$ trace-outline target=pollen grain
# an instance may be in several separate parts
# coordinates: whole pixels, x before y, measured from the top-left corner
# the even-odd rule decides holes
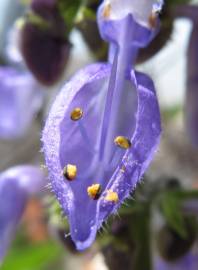
[[[94,184],[92,185],[87,188],[87,192],[89,197],[95,200],[98,199],[101,193],[101,185],[99,184]]]
[[[105,198],[106,201],[117,203],[119,199],[117,192],[111,191],[113,190],[108,190],[106,195]]]
[[[123,136],[118,136],[114,139],[114,143],[121,148],[126,149],[130,148],[131,147],[131,143],[129,139]]]
[[[105,18],[109,18],[110,17],[111,9],[111,5],[112,4],[108,3],[104,6],[103,13],[103,17]]]
[[[77,175],[77,167],[76,165],[68,164],[63,168],[63,174],[64,176],[67,180],[71,181],[75,179]]]
[[[76,121],[80,120],[82,118],[83,114],[83,110],[80,108],[76,108],[71,112],[70,116],[71,120]]]

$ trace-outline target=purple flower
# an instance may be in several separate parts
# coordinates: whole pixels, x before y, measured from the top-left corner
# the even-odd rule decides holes
[[[0,67],[0,115],[1,119],[0,124],[0,138],[10,139],[22,136],[29,127],[35,114],[39,109],[41,105],[43,94],[40,87],[29,73],[22,71],[20,71],[10,67]]]
[[[175,18],[183,17],[192,20],[192,29],[189,41],[187,52],[187,64],[186,73],[187,77],[186,84],[186,89],[185,110],[186,126],[187,132],[192,143],[196,146],[198,146],[198,106],[197,102],[198,96],[198,52],[197,48],[198,40],[198,15],[197,17],[198,11],[198,5],[177,5],[173,11],[173,14]]]
[[[39,168],[32,166],[24,165],[11,168],[7,170],[0,174],[0,263],[1,263],[14,236],[19,222],[22,216],[28,197],[29,196],[37,192],[41,191],[45,184],[45,177],[42,172]]]
[[[98,21],[102,37],[111,43],[110,54],[110,63],[103,64],[99,63],[91,65],[78,72],[63,88],[52,107],[43,132],[44,151],[53,190],[57,198],[69,220],[71,236],[76,245],[77,249],[82,250],[90,246],[94,240],[98,229],[111,213],[115,213],[122,203],[136,186],[149,164],[158,145],[161,131],[159,110],[157,100],[152,81],[145,75],[134,71],[133,64],[139,47],[146,46],[154,35],[156,29],[149,22],[149,15],[145,20],[131,16],[137,12],[129,7],[137,8],[140,13],[144,11],[144,8],[138,9],[138,1],[122,1],[123,10],[119,5],[114,7],[114,3],[122,3],[118,1],[108,1],[108,6],[105,1],[98,11]],[[152,14],[156,28],[158,25],[158,21],[151,4],[157,1],[150,1],[144,2],[146,7],[148,2],[150,8],[147,14]],[[111,12],[124,11],[120,17],[111,17]]]
[[[188,133],[193,143],[197,146],[198,146],[198,52],[197,48],[198,44],[198,21],[197,17],[194,19],[196,13],[196,17],[198,13],[198,7],[193,7],[191,10],[191,16],[193,23],[193,27],[189,43],[187,55],[187,81],[186,85],[187,89],[186,94],[186,102],[185,106],[186,112],[186,125]]]

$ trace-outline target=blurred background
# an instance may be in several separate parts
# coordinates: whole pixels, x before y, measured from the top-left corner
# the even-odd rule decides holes
[[[149,47],[141,51],[137,60],[136,69],[150,75],[155,84],[161,110],[163,132],[159,149],[142,183],[132,195],[133,199],[121,208],[119,216],[111,217],[98,234],[97,240],[89,250],[80,253],[76,251],[68,233],[68,223],[62,215],[59,206],[47,188],[36,196],[30,198],[27,205],[15,239],[0,269],[5,270],[45,270],[49,269],[70,270],[111,270],[124,269],[145,270],[198,269],[198,242],[197,238],[198,192],[198,51],[198,1],[171,0],[166,2],[161,17],[161,31]],[[99,4],[97,0],[82,1],[78,0],[69,1],[65,0],[58,11],[51,10],[39,11],[31,7],[31,0],[0,0],[0,154],[0,171],[19,164],[36,164],[47,174],[41,151],[41,131],[50,107],[61,86],[76,71],[87,64],[99,61],[105,61],[107,54],[107,45],[100,39],[96,22],[96,11]],[[45,21],[53,22],[52,32],[45,33]],[[14,71],[7,80],[4,74],[5,68],[10,68]],[[42,53],[49,47],[49,56]],[[54,44],[54,37],[61,41]],[[4,88],[9,84],[9,91]]]

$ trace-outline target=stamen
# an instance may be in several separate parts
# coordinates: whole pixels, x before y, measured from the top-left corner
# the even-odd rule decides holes
[[[114,139],[114,143],[121,148],[126,149],[130,148],[131,147],[131,143],[129,139],[123,136],[118,136]]]
[[[112,141],[114,140],[115,132],[117,129],[118,122],[117,120],[120,115],[120,109],[123,98],[125,92],[124,90],[126,82],[126,78],[131,76],[131,65],[135,62],[136,56],[138,50],[136,46],[130,46],[126,41],[129,36],[133,35],[133,30],[128,20],[125,20],[118,40],[119,46],[112,45],[114,53],[114,58],[113,60],[107,93],[104,112],[101,126],[99,154],[99,160],[108,165],[112,155]]]
[[[91,142],[88,134],[85,127],[82,122],[83,121],[80,121],[79,120],[78,125],[81,135],[85,142],[87,146],[87,150],[88,148],[89,152],[94,153],[98,152],[97,151],[94,147],[92,142]]]
[[[83,121],[80,121],[83,115],[83,110],[81,108],[77,107],[71,112],[70,117],[72,121],[78,121],[77,124],[78,122],[78,127],[82,137],[84,140],[87,146],[88,150],[92,153],[96,152],[96,151],[92,145],[85,127],[82,122]]]
[[[87,192],[90,198],[94,199],[94,200],[98,199],[101,193],[101,185],[99,184],[93,184],[93,185],[87,188]]]
[[[152,12],[149,17],[148,22],[149,22],[149,26],[154,29],[157,27],[157,13],[156,12]]]
[[[82,118],[83,114],[83,110],[80,108],[76,108],[71,112],[70,116],[71,120],[76,121],[80,120]]]
[[[68,164],[63,168],[63,174],[66,179],[70,181],[74,180],[76,177],[77,173],[77,169],[76,165]]]
[[[100,145],[99,150],[100,148],[99,156],[99,160],[103,160],[103,156],[104,154],[107,137],[108,132],[108,128],[110,120],[111,114],[112,101],[114,92],[115,84],[116,72],[117,68],[118,54],[118,50],[116,49],[115,55],[112,66],[111,73],[109,81],[107,96],[106,101],[105,108],[103,116],[101,133],[100,138]]]
[[[105,200],[111,202],[117,203],[119,199],[117,192],[113,192],[112,190],[108,190],[107,193],[106,197],[105,195]]]
[[[109,3],[108,3],[104,6],[103,13],[103,17],[107,18],[110,17],[111,8],[111,4]]]

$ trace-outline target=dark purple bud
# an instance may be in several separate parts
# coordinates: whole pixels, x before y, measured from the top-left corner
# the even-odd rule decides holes
[[[64,21],[59,12],[57,5],[57,1],[41,1],[37,0],[33,1],[31,6],[33,13],[28,14],[27,20],[22,28],[21,33],[21,51],[27,66],[34,75],[39,81],[45,85],[51,85],[57,82],[60,78],[63,73],[69,57],[70,48],[71,46],[68,40],[67,35],[67,28]]]
[[[58,0],[32,0],[31,3],[31,8],[33,11],[41,16],[42,16],[48,12],[53,13],[57,6]]]

